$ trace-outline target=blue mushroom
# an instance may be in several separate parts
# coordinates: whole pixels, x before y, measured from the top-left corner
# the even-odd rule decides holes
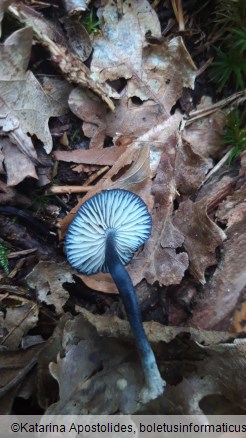
[[[103,191],[93,196],[81,206],[69,227],[66,237],[65,243],[67,258],[73,268],[86,275],[90,275],[100,272],[110,273],[116,285],[122,299],[137,345],[147,386],[141,394],[141,399],[145,402],[155,398],[163,392],[165,382],[161,378],[152,349],[149,343],[144,330],[135,290],[131,279],[124,266],[129,263],[135,253],[149,237],[151,232],[152,220],[146,205],[140,197],[128,191],[119,189]]]

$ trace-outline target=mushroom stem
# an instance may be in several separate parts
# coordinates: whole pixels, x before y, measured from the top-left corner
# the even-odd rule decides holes
[[[163,392],[164,382],[161,377],[159,371],[154,354],[146,336],[143,326],[137,298],[133,284],[131,279],[120,259],[115,246],[115,234],[113,231],[108,233],[106,240],[106,249],[105,260],[111,275],[117,287],[123,302],[127,314],[128,320],[132,329],[139,353],[146,382],[151,392],[151,396],[155,397],[159,395]]]

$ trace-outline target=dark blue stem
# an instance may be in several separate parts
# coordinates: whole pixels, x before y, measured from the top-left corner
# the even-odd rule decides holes
[[[132,281],[128,273],[124,267],[118,255],[115,245],[113,232],[108,234],[106,241],[106,262],[110,273],[116,285],[122,299],[130,325],[132,329],[139,352],[143,369],[147,383],[151,386],[151,380],[157,372],[157,367],[154,355],[145,333],[143,326],[137,298]]]

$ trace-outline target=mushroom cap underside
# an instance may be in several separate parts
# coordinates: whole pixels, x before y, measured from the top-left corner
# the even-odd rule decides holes
[[[66,254],[69,262],[73,268],[86,275],[91,275],[100,272],[109,272],[105,259],[106,241],[108,235],[113,235],[116,250],[122,263],[125,265],[129,263],[137,249],[149,238],[151,230],[152,220],[145,203],[139,196],[126,190],[118,189],[105,190],[93,196],[82,205],[78,211],[69,227],[65,241]]]

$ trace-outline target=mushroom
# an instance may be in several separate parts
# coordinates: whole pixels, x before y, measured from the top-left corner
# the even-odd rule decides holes
[[[93,196],[81,206],[69,227],[66,237],[65,243],[67,258],[73,268],[86,275],[91,275],[99,272],[110,273],[116,285],[122,299],[136,342],[147,386],[142,392],[141,399],[145,402],[162,394],[165,384],[160,375],[154,354],[144,331],[136,294],[132,281],[124,266],[129,263],[135,253],[149,237],[151,232],[152,220],[145,203],[139,196],[126,190],[118,189],[105,190]]]

